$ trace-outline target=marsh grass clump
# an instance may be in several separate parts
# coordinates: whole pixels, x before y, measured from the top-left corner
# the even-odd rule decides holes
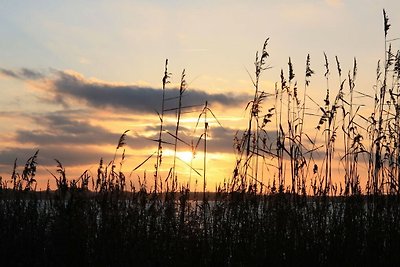
[[[237,132],[234,141],[236,160],[232,176],[216,186],[215,192],[207,192],[207,139],[212,120],[221,126],[209,103],[205,103],[199,115],[190,141],[181,132],[180,123],[185,110],[193,111],[193,106],[185,106],[183,94],[189,93],[185,70],[182,72],[179,95],[166,99],[170,75],[166,59],[162,87],[161,111],[157,112],[160,124],[156,140],[157,150],[132,170],[129,176],[124,175],[125,151],[129,130],[125,131],[118,140],[113,158],[108,163],[101,158],[95,175],[86,170],[76,179],[71,179],[61,161],[57,160],[55,172],[48,170],[56,185],[55,191],[48,184],[46,191],[38,191],[36,187],[39,150],[27,160],[21,173],[16,160],[10,178],[0,177],[0,257],[4,266],[188,266],[214,266],[305,265],[318,266],[327,265],[350,266],[369,265],[400,266],[400,128],[400,51],[395,52],[388,41],[389,19],[384,10],[385,58],[383,65],[378,63],[373,110],[370,116],[365,115],[355,101],[356,97],[369,97],[356,89],[357,63],[355,58],[351,72],[344,76],[338,57],[335,58],[339,83],[336,89],[330,79],[331,69],[328,55],[324,54],[326,87],[324,100],[320,104],[307,94],[314,74],[309,54],[306,58],[303,92],[294,72],[294,64],[289,56],[287,71],[281,70],[280,80],[270,92],[262,90],[260,83],[261,74],[268,69],[268,38],[255,58],[255,73],[252,79],[254,95],[247,105],[248,119],[245,130]],[[203,153],[203,172],[188,164],[189,176],[178,179],[177,152],[180,145],[189,147],[194,156],[198,151]],[[130,179],[133,173],[142,170],[155,154],[153,181],[148,181],[146,170],[139,175],[135,183]],[[176,122],[173,134],[167,130],[165,119],[169,111],[175,112]],[[344,179],[339,182],[332,170],[336,161],[344,168]],[[163,155],[164,145],[173,147],[174,155],[170,163]],[[316,118],[313,132],[306,131],[309,117]],[[165,101],[177,100],[175,108],[165,108]],[[196,188],[192,191],[190,180],[192,174],[196,176]],[[198,180],[203,181],[201,192],[196,192]],[[368,180],[365,186],[360,185],[363,178]],[[367,166],[367,173],[363,174],[360,169]],[[198,127],[203,129],[196,133]]]

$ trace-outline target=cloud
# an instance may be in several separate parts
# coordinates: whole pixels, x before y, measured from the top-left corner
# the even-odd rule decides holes
[[[76,147],[60,148],[48,146],[39,149],[38,159],[37,159],[39,166],[56,166],[56,163],[54,159],[58,159],[63,165],[68,166],[75,166],[91,164],[98,162],[102,157],[106,159],[112,159],[113,154],[102,151],[101,152],[93,149],[80,148]],[[33,155],[38,148],[31,149],[27,148],[10,147],[0,151],[0,165],[8,166],[12,167],[13,162],[17,159],[17,166],[24,166],[26,161]]]
[[[18,130],[16,134],[16,141],[23,143],[33,143],[40,146],[53,145],[96,145],[109,144],[112,142],[117,142],[120,135],[112,133],[102,127],[94,126],[85,121],[79,121],[72,119],[65,115],[53,114],[50,113],[35,117],[33,119],[45,129],[41,130]]]
[[[207,151],[213,153],[233,153],[233,140],[237,130],[230,128],[222,128],[217,126],[214,128],[209,127],[207,145]],[[180,126],[179,131],[179,139],[183,140],[178,142],[179,149],[184,149],[191,150],[191,143],[195,146],[202,135],[203,131],[200,126],[194,134],[193,129]],[[174,144],[175,126],[173,125],[164,125],[164,132],[162,136],[162,140],[171,144]],[[146,131],[156,132],[160,129],[156,126],[149,126],[145,127]],[[201,140],[197,149],[199,151],[203,150],[202,149],[203,140]],[[167,143],[164,147],[170,148]],[[168,134],[169,131],[172,135]]]
[[[52,97],[46,101],[62,103],[65,106],[71,106],[68,100],[82,101],[92,107],[100,109],[109,108],[116,110],[134,111],[136,113],[153,113],[161,107],[162,89],[148,86],[129,85],[116,83],[112,83],[96,80],[86,78],[80,74],[75,72],[59,71],[52,69],[46,72],[42,72],[26,68],[15,70],[0,68],[0,74],[12,78],[24,81],[40,80],[43,79],[43,85],[50,90]],[[183,106],[190,107],[188,106],[202,105],[207,101],[211,104],[215,104],[230,107],[234,107],[246,103],[251,97],[246,94],[213,94],[203,91],[189,88],[183,95]],[[168,88],[166,91],[166,109],[172,109],[178,107],[178,102],[179,88]],[[45,99],[38,97],[43,101]]]
[[[234,138],[236,134],[238,131],[237,129],[227,128],[216,127],[210,129],[210,137],[211,137],[208,142],[208,149],[210,152],[221,153],[233,153],[234,151]]]
[[[2,68],[0,68],[0,73],[5,76],[16,79],[21,80],[36,80],[45,78],[45,74],[42,73],[31,69],[26,68],[22,68],[16,71]]]
[[[38,130],[17,130],[15,138],[17,142],[24,144],[33,144],[38,147],[57,146],[61,146],[61,149],[67,149],[72,146],[82,147],[87,146],[116,146],[119,139],[122,133],[117,133],[111,132],[107,129],[99,126],[93,125],[86,120],[73,118],[71,114],[67,113],[51,113],[33,117],[34,122],[40,125],[42,129]],[[136,150],[148,148],[154,145],[155,146],[153,142],[141,136],[135,135],[129,132],[127,136],[127,143],[131,148]]]
[[[52,88],[56,99],[63,99],[67,97],[77,100],[84,101],[90,106],[101,109],[104,108],[120,109],[142,113],[152,113],[161,106],[162,90],[157,88],[129,85],[123,85],[89,80],[78,74],[73,74],[60,71],[52,84]],[[188,89],[183,96],[183,106],[203,105],[207,101],[210,103],[233,107],[245,103],[250,97],[246,95],[222,94],[210,94],[203,91],[192,89]],[[166,90],[166,109],[176,107],[179,93],[179,89],[174,88]]]
[[[210,153],[236,153],[234,145],[234,139],[236,135],[240,140],[243,136],[244,132],[243,130],[215,125],[208,128],[207,151]],[[194,134],[192,129],[187,128],[181,126],[179,132],[179,138],[184,141],[188,144],[192,144],[196,145],[204,130],[201,125]],[[267,146],[276,147],[276,130],[271,130],[266,132],[267,134],[267,138],[266,142]],[[162,139],[169,143],[173,143],[174,139],[170,134],[164,133]],[[175,126],[171,125],[164,126],[164,130],[169,132],[173,134],[175,133]],[[148,131],[155,132],[160,129],[156,126],[149,126],[145,128],[146,133]],[[180,141],[178,143],[179,149],[190,149],[190,146],[187,145]],[[202,151],[203,147],[203,137],[196,151]],[[165,147],[169,147],[166,144]],[[260,143],[261,146],[261,140]]]
[[[45,72],[38,71],[33,69],[23,68],[15,70],[0,68],[0,74],[15,79],[25,81],[42,80],[42,84],[35,84],[42,89],[47,87],[46,95],[46,99],[38,95],[38,99],[45,101],[57,102],[67,106],[72,106],[74,101],[80,101],[92,107],[100,109],[109,108],[115,110],[133,111],[136,113],[153,113],[161,108],[162,90],[159,88],[155,88],[148,86],[131,85],[116,83],[112,83],[86,78],[82,75],[78,73],[70,71],[60,71],[52,69]],[[211,104],[221,105],[227,107],[235,107],[238,105],[242,105],[249,101],[252,96],[245,94],[226,94],[220,93],[216,94],[208,93],[204,91],[189,88],[184,92],[182,100],[183,106],[187,107],[198,105],[203,105],[207,101]],[[166,96],[165,109],[172,109],[178,107],[178,102],[179,88],[166,88]]]
[[[36,124],[40,124],[42,129],[38,130],[18,130],[16,133],[16,141],[23,144],[33,144],[38,147],[57,146],[62,146],[63,149],[73,146],[99,146],[106,145],[115,146],[119,139],[122,133],[114,133],[102,127],[93,125],[87,121],[82,119],[78,120],[74,119],[71,114],[50,113],[32,117]],[[233,152],[233,138],[237,130],[228,128],[220,128],[216,126],[209,131],[209,152]],[[156,143],[142,136],[136,134],[132,131],[127,134],[127,145],[132,149],[137,150],[156,147]],[[202,129],[198,129],[195,134],[192,129],[180,125],[179,134],[179,138],[189,144],[193,141],[195,144],[202,133]],[[170,143],[174,143],[174,138],[166,132],[175,134],[175,125],[167,123],[164,127],[163,140]],[[142,130],[147,133],[154,133],[153,140],[157,139],[158,126],[147,126]],[[178,144],[181,149],[190,149],[190,147],[180,142]],[[168,149],[168,144],[164,146]]]

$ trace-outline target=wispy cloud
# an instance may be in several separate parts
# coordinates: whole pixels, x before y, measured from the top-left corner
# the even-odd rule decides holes
[[[36,80],[40,79],[45,78],[45,75],[41,72],[34,70],[26,68],[22,68],[18,70],[12,70],[8,69],[0,68],[0,73],[5,76],[20,80]]]

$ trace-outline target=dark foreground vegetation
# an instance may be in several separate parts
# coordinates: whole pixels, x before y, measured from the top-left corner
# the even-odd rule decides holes
[[[272,94],[259,89],[260,75],[266,68],[268,38],[255,60],[254,97],[248,104],[249,118],[246,130],[234,137],[236,160],[231,179],[220,184],[213,194],[207,194],[207,138],[210,118],[218,120],[206,102],[196,126],[204,119],[204,130],[198,139],[186,142],[179,134],[179,124],[184,107],[182,97],[186,91],[185,71],[182,76],[176,111],[177,124],[174,133],[164,131],[165,91],[169,76],[166,61],[163,83],[162,109],[159,113],[160,125],[156,151],[132,171],[138,170],[155,155],[154,174],[150,187],[145,174],[129,187],[122,169],[125,151],[121,153],[120,167],[116,157],[125,143],[127,131],[120,138],[112,161],[106,167],[101,159],[96,176],[86,170],[77,180],[67,179],[64,167],[57,160],[57,174],[50,173],[57,183],[57,190],[36,191],[37,151],[27,162],[21,174],[15,162],[11,179],[0,178],[0,260],[2,266],[262,266],[266,265],[333,266],[400,266],[400,52],[395,53],[387,38],[389,20],[384,10],[385,59],[383,63],[378,63],[375,95],[369,96],[354,89],[358,62],[344,78],[339,60],[335,57],[339,83],[332,99],[333,86],[329,84],[330,67],[327,54],[325,58],[326,95],[321,107],[305,93],[314,73],[307,55],[304,90],[301,98],[290,58],[287,78],[283,73]],[[183,144],[190,146],[194,155],[197,151],[204,157],[203,174],[190,165],[190,171],[202,177],[203,189],[200,193],[190,192],[189,186],[179,181],[176,169],[177,147]],[[306,101],[314,103],[319,114],[310,114],[318,117],[314,134],[305,131],[305,117],[309,116]],[[367,111],[370,115],[360,112],[361,106],[352,101],[359,96],[372,98],[373,106]],[[169,172],[163,157],[163,147],[167,145],[172,145],[175,153]],[[337,182],[332,171],[335,163],[341,164],[344,174],[343,181]],[[263,108],[268,97],[276,101],[270,108]],[[337,142],[342,150],[340,155],[334,148]],[[166,136],[173,137],[173,141],[165,141]],[[365,186],[361,186],[361,180],[366,181]]]
[[[188,190],[167,192],[162,198],[141,188],[138,192],[124,193],[118,190],[108,190],[93,194],[81,188],[71,187],[54,192],[0,191],[0,254],[2,266],[170,266],[222,266],[301,265],[318,266],[325,265],[348,266],[400,266],[400,202],[398,196],[383,196],[311,197],[282,193],[259,195],[251,191],[226,193],[222,188],[211,201],[188,201]]]
[[[400,266],[400,201],[398,196],[383,196],[311,197],[282,193],[258,195],[250,189],[245,192],[227,192],[221,189],[211,201],[188,201],[188,190],[166,192],[162,197],[148,192],[143,188],[137,192],[128,193],[117,190],[108,190],[93,194],[82,188],[71,187],[54,192],[0,191],[0,254],[2,266],[181,266],[225,266],[298,265],[320,266],[324,265],[347,266]]]

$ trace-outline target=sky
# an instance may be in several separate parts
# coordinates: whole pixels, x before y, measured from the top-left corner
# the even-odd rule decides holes
[[[358,63],[357,90],[372,95],[377,61],[384,56],[384,45],[382,9],[386,9],[392,26],[388,37],[395,39],[400,37],[400,17],[396,12],[400,7],[398,0],[346,0],[220,1],[109,1],[103,0],[90,1],[0,1],[0,175],[9,180],[15,158],[21,169],[27,159],[39,148],[38,188],[44,188],[48,180],[55,185],[48,171],[55,173],[57,159],[63,163],[69,176],[75,179],[87,169],[95,176],[100,158],[107,162],[112,160],[119,138],[125,130],[130,130],[127,135],[126,156],[122,169],[128,174],[158,148],[153,140],[157,138],[161,100],[161,90],[165,60],[169,59],[168,70],[171,74],[167,97],[176,97],[183,69],[186,73],[187,91],[183,99],[184,105],[202,105],[207,101],[221,125],[209,116],[209,135],[207,173],[209,190],[213,190],[218,183],[232,176],[235,158],[233,151],[233,138],[236,132],[245,129],[247,116],[246,105],[252,99],[255,54],[269,37],[267,66],[271,67],[263,73],[260,82],[261,89],[272,94],[276,82],[280,81],[281,68],[287,73],[287,61],[290,56],[298,81],[304,86],[304,71],[307,54],[311,56],[311,65],[316,74],[312,79],[309,95],[318,102],[323,101],[325,89],[324,51],[332,63],[337,55],[345,72],[351,70],[354,56]],[[190,143],[202,133],[201,125],[195,129],[201,106],[182,116],[181,137]],[[180,160],[177,168],[183,183],[190,179],[191,183],[203,180],[196,174],[191,174],[187,165],[190,161],[189,150],[184,144],[179,144]],[[151,159],[133,173],[131,179],[136,183],[137,177],[154,171],[155,159]],[[164,149],[164,173],[169,171],[173,148],[166,145]],[[175,121],[174,112],[166,116],[166,128],[173,133]],[[193,160],[193,166],[201,172],[202,157],[200,152]],[[167,103],[172,109],[177,105],[173,100]],[[309,112],[318,113],[318,106]],[[332,84],[337,83],[337,78],[333,77]],[[392,43],[398,47],[399,40]]]

